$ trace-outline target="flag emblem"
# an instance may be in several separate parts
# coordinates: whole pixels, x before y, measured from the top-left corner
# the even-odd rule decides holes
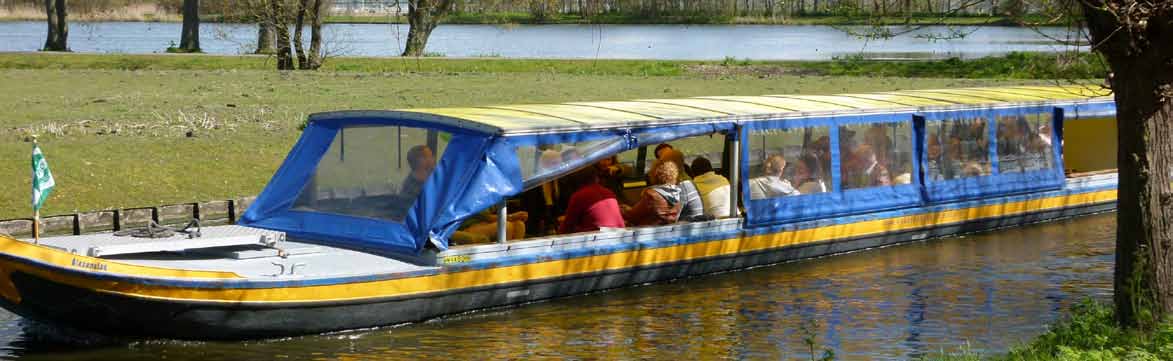
[[[49,168],[46,160],[38,145],[34,142],[32,156],[32,204],[34,210],[39,210],[55,186],[55,182]]]

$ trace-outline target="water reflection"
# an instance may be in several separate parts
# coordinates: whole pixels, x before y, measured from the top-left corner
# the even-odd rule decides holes
[[[362,360],[403,359],[565,359],[810,359],[810,353],[803,337],[813,336],[819,356],[828,347],[840,359],[905,359],[966,346],[978,352],[996,352],[1037,335],[1073,303],[1084,297],[1110,298],[1115,215],[1099,216],[864,252],[535,304],[520,308],[468,314],[439,321],[388,328],[277,340],[244,342],[197,342],[101,340],[102,345],[84,347],[37,340],[44,331],[28,330],[16,316],[4,313],[0,339],[9,358],[68,360],[99,359],[187,359],[196,360],[285,359],[306,360],[329,359]]]

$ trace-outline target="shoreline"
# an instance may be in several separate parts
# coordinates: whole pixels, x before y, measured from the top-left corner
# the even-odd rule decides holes
[[[658,25],[764,25],[787,26],[980,26],[1003,27],[1057,27],[1067,25],[1062,23],[1048,23],[1040,19],[1029,18],[1022,21],[1003,16],[915,16],[908,18],[896,16],[873,17],[867,16],[811,15],[789,17],[667,16],[646,18],[624,15],[609,15],[584,18],[572,15],[564,15],[549,19],[538,20],[526,13],[453,14],[440,21],[441,25]],[[148,15],[133,17],[98,14],[72,15],[70,21],[83,23],[104,22],[178,23],[183,21],[178,14]],[[406,16],[330,15],[323,20],[323,24],[407,24]],[[0,22],[34,22],[45,21],[44,17],[26,16],[6,16],[0,13]],[[242,23],[214,15],[207,15],[200,20],[204,23]]]

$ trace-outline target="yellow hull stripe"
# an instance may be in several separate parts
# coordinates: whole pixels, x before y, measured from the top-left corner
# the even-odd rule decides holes
[[[185,301],[241,303],[332,302],[387,297],[407,296],[554,278],[647,266],[792,246],[829,240],[857,237],[947,224],[1114,201],[1116,197],[1116,190],[1101,191],[1006,203],[853,223],[649,249],[644,249],[567,259],[397,279],[314,286],[269,288],[192,288],[144,285],[102,280],[64,274],[40,267],[35,267],[0,259],[0,272],[4,273],[19,270],[55,281],[97,291],[144,298]],[[103,260],[93,259],[109,265],[107,272],[116,272],[130,276],[153,276],[157,274],[184,274],[178,277],[205,278],[236,278],[235,274],[197,271],[168,270],[120,264]],[[81,257],[37,246],[43,250],[36,259],[48,259],[53,265],[62,265],[59,252],[69,257]],[[0,251],[25,256],[27,249],[5,243]],[[0,282],[0,296],[5,296],[8,281],[4,276],[4,282]],[[139,273],[125,272],[131,270],[143,271]]]

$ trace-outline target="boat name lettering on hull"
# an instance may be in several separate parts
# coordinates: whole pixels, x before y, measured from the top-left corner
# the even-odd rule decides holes
[[[107,271],[107,265],[103,263],[82,261],[75,258],[72,261],[72,266],[82,268],[99,271]]]
[[[471,261],[471,256],[467,255],[456,255],[452,256],[447,256],[442,258],[442,263],[448,264],[459,263],[463,263]]]

